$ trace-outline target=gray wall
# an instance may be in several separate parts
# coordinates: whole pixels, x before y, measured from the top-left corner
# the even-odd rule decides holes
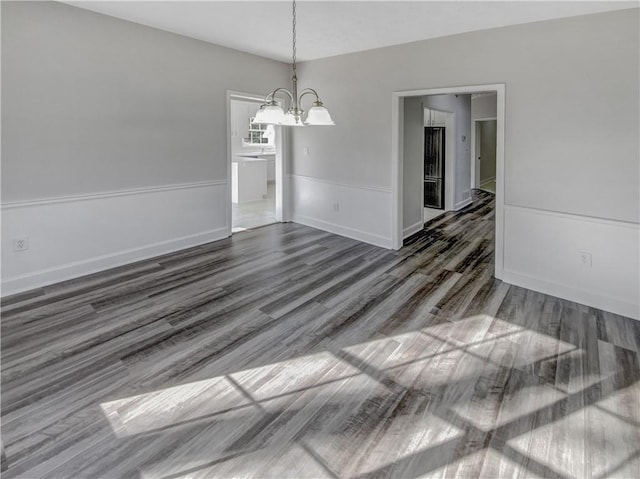
[[[484,95],[473,98],[472,96],[471,105],[471,111],[472,119],[491,118],[497,118],[497,96],[495,93],[490,95]]]
[[[423,97],[423,101],[424,107],[444,111],[451,113],[455,113],[455,152],[454,205],[464,200],[464,193],[469,191],[470,181],[470,150],[471,132],[470,128],[471,118],[471,95],[467,94],[455,95],[432,95]],[[453,172],[445,170],[445,178]],[[445,148],[452,146],[445,144]]]
[[[487,30],[329,58],[300,64],[298,75],[303,86],[312,86],[318,90],[338,126],[324,129],[310,128],[295,132],[293,170],[297,174],[365,186],[389,188],[391,165],[391,93],[395,91],[506,82],[505,202],[513,205],[635,222],[639,221],[639,96],[638,9],[633,9]],[[301,154],[303,146],[309,146],[311,153],[307,158]]]
[[[226,89],[262,93],[289,82],[289,71],[285,64],[273,61],[54,2],[2,2],[2,201],[11,201],[53,197],[226,178],[227,133],[226,126]]]
[[[422,187],[423,163],[424,159],[423,148],[424,134],[423,103],[421,97],[409,97],[404,99],[404,121],[403,144],[403,176],[404,180],[403,199],[403,230],[423,221],[423,192]]]

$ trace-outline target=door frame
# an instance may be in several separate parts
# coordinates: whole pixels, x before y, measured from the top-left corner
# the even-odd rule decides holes
[[[393,249],[400,249],[403,244],[403,160],[402,142],[403,134],[403,113],[404,101],[399,101],[405,97],[446,94],[467,94],[496,91],[497,100],[496,178],[495,237],[495,265],[494,274],[496,278],[502,279],[504,268],[504,213],[505,115],[506,84],[502,83],[490,84],[409,90],[392,92],[391,171],[391,194],[392,198],[391,223],[391,243]]]
[[[287,129],[280,126],[275,126],[275,144],[276,148],[275,167],[275,214],[277,222],[284,222],[289,221],[289,189],[286,181],[287,175],[287,166],[288,151],[285,146],[289,144]],[[226,224],[228,236],[232,235],[232,181],[231,168],[232,160],[231,137],[232,133],[231,116],[231,100],[244,100],[264,102],[265,95],[229,90],[227,90],[226,103],[227,137],[226,135],[227,151],[227,203]]]
[[[472,189],[476,189],[480,187],[479,165],[477,157],[477,141],[478,143],[477,132],[478,122],[483,121],[497,120],[497,116],[492,117],[480,118],[472,119],[471,138],[471,182],[470,184]],[[496,148],[497,150],[497,143]],[[496,166],[497,169],[497,163]]]

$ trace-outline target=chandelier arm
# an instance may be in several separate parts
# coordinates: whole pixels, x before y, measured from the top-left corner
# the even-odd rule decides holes
[[[300,94],[298,98],[298,101],[300,104],[302,99],[305,95],[310,94],[314,94],[316,98],[316,102],[321,103],[320,100],[318,93],[314,89],[310,88],[305,88]]]
[[[274,101],[274,97],[279,93],[286,93],[286,96],[290,99],[292,104],[295,102],[294,96],[288,89],[284,88],[277,88],[272,92],[268,94],[265,98],[265,103],[269,103],[270,101]]]

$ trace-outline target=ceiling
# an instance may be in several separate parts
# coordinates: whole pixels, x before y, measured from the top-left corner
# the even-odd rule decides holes
[[[512,1],[506,2],[484,1],[297,1],[298,59],[303,61],[455,34],[504,26],[621,9],[638,7],[638,2],[586,1]],[[64,2],[72,5],[280,61],[291,62],[291,3],[278,1],[148,1],[70,1]]]

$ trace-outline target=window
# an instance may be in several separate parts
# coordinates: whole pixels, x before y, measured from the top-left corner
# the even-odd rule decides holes
[[[267,133],[269,129],[269,125],[257,123],[254,123],[254,118],[252,117],[249,121],[248,137],[243,139],[243,143],[249,145],[263,145],[270,144],[270,135],[264,133]]]

